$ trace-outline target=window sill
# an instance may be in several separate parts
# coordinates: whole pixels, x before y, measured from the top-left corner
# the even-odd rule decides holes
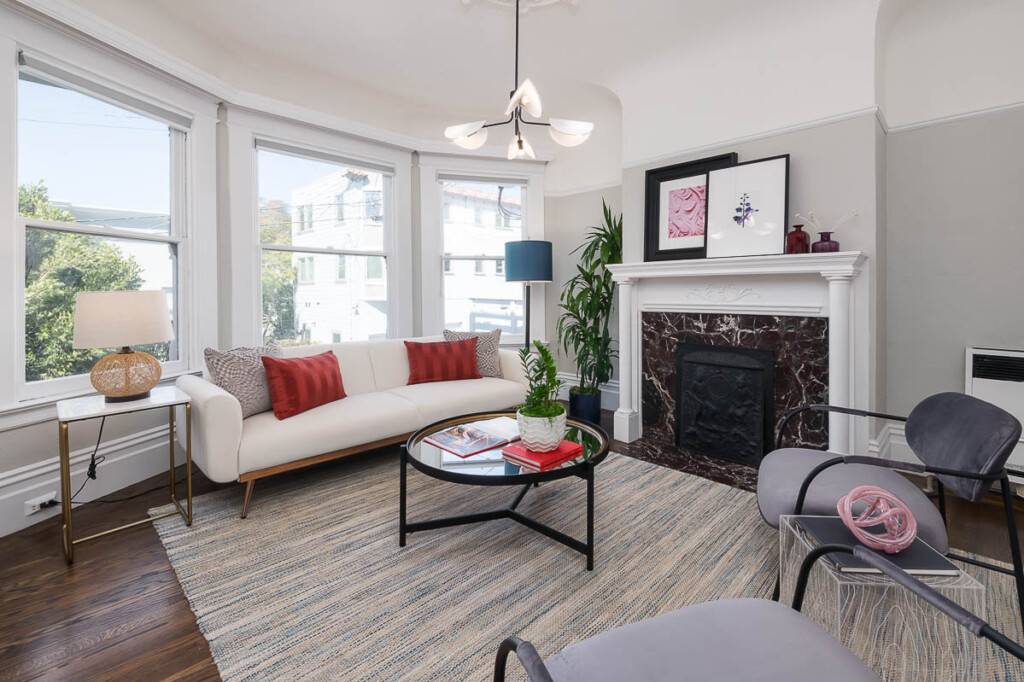
[[[47,422],[56,419],[56,403],[61,400],[85,396],[96,393],[90,388],[47,397],[24,401],[0,407],[0,433]],[[165,374],[158,385],[169,385],[174,383],[178,377],[190,374],[197,375],[202,373],[198,370],[188,370]]]

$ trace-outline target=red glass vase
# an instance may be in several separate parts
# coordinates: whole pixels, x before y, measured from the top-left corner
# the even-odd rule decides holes
[[[831,238],[832,232],[819,232],[820,240],[814,243],[811,247],[812,252],[818,253],[827,252],[837,252],[841,249],[839,243]]]
[[[793,225],[792,230],[786,235],[786,254],[803,254],[810,252],[810,241],[808,233],[803,231],[803,225]]]

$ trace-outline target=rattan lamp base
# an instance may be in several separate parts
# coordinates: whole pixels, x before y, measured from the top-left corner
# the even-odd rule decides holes
[[[136,400],[148,397],[150,390],[160,381],[162,369],[158,360],[150,354],[125,347],[119,352],[105,356],[96,363],[90,373],[90,379],[94,388],[106,397],[106,402],[122,402]]]

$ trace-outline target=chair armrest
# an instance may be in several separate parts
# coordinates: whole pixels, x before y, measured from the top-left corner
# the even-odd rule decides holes
[[[530,642],[522,640],[517,637],[507,637],[499,646],[495,662],[494,682],[504,682],[507,657],[510,652],[514,651],[527,674],[531,682],[553,682],[553,679],[535,648]]]
[[[234,396],[212,383],[198,376],[187,375],[177,378],[176,386],[191,397],[192,408],[192,459],[208,478],[216,482],[238,481],[239,472],[238,456],[242,432],[242,415],[240,403]],[[179,442],[185,444],[185,422],[184,407],[179,407],[177,417],[177,433]]]
[[[930,605],[976,636],[988,639],[1018,659],[1024,660],[1024,647],[995,630],[986,622],[906,572],[890,561],[871,549],[860,545],[852,547],[836,544],[815,547],[805,558],[801,565],[794,594],[793,608],[799,612],[802,606],[810,570],[815,562],[824,555],[838,552],[851,554],[878,570],[900,586],[910,591]]]
[[[807,411],[818,412],[835,412],[849,415],[884,419],[898,421],[907,421],[906,417],[899,416],[825,404],[810,404],[794,408],[786,412],[779,426],[776,441],[776,449],[782,448],[782,440],[789,422],[797,416]]]
[[[520,357],[517,351],[503,348],[499,350],[499,356],[500,366],[503,378],[508,380],[515,381],[527,386],[527,380],[523,371]]]

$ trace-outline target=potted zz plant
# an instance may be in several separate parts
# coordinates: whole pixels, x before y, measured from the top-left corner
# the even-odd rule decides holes
[[[622,263],[622,215],[614,216],[606,203],[602,201],[604,221],[602,225],[590,227],[585,240],[573,253],[581,252],[576,275],[565,284],[561,294],[560,302],[563,312],[557,323],[558,342],[566,353],[575,356],[578,381],[570,390],[570,416],[596,423],[600,422],[600,387],[611,379],[613,369],[612,360],[618,354],[613,350],[609,327],[614,294],[614,283],[607,265]]]
[[[524,446],[535,452],[546,452],[556,449],[562,440],[566,427],[566,414],[564,406],[556,399],[562,383],[557,379],[557,371],[551,351],[539,341],[535,341],[536,355],[527,348],[519,350],[523,371],[528,383],[528,389],[525,401],[517,411],[517,420],[521,439]]]

